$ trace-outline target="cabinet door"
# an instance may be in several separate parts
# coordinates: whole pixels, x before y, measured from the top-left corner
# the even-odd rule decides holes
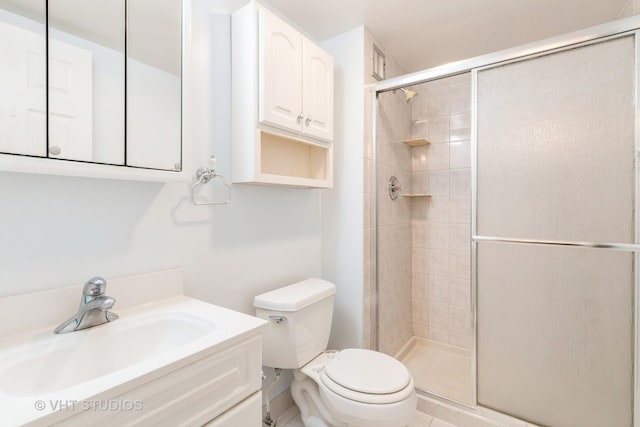
[[[125,0],[88,0],[80,2],[73,0],[48,0],[48,106],[48,151],[51,158],[117,165],[125,165],[125,101],[126,75],[125,54],[127,45],[125,16],[127,5]],[[106,16],[115,17],[107,20]]]
[[[260,89],[259,112],[259,120],[270,124],[297,132],[301,130],[301,121],[299,117],[302,111],[302,38],[296,30],[265,9],[259,9],[259,26],[260,30],[259,45],[259,85]]]
[[[329,141],[333,140],[333,59],[329,54],[307,39],[303,39],[303,110],[304,116],[303,133]]]
[[[93,66],[94,56],[91,51],[56,39],[50,39],[49,44],[49,153],[50,157],[73,160],[90,161],[99,161],[94,157],[93,118]]]
[[[0,152],[46,157],[46,135],[45,52],[45,6],[43,1],[39,22],[29,20],[13,23],[0,21],[0,38],[3,42],[0,47]],[[0,3],[0,19],[11,20],[3,16],[11,16],[14,20],[19,21],[18,15],[12,15],[3,9],[4,4]]]
[[[181,83],[181,30],[181,1],[150,2],[146,0],[128,0],[127,21],[127,142],[126,146],[128,166],[165,170],[182,170],[181,123],[182,88]],[[168,31],[155,23],[158,15],[166,17],[162,24],[177,31]],[[153,45],[162,56],[155,56],[148,50]]]

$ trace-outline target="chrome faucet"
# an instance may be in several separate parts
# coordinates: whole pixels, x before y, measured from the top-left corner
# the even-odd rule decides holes
[[[109,311],[116,302],[114,298],[104,295],[106,287],[106,280],[100,277],[94,277],[85,283],[78,312],[69,319],[58,326],[53,332],[57,334],[71,332],[92,327],[118,319],[118,315]]]

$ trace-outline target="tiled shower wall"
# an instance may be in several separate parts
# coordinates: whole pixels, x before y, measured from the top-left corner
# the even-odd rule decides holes
[[[470,106],[470,74],[461,75],[426,83],[413,88],[419,95],[411,105],[412,139],[425,138],[432,144],[412,148],[413,193],[429,193],[431,197],[414,199],[411,208],[412,237],[411,241],[412,265],[412,311],[413,335],[464,348],[471,348],[470,271]]]
[[[377,121],[377,164],[373,164],[370,93],[365,89],[364,186],[364,222],[363,347],[371,348],[371,337],[375,332],[375,232],[373,218],[376,185],[380,197],[378,217],[379,291],[378,349],[392,355],[399,351],[414,335],[465,348],[471,347],[470,303],[470,76],[465,74],[413,87],[420,95],[408,105],[402,92],[388,92],[380,94]],[[430,193],[433,197],[421,199],[400,198],[393,202],[388,196],[388,178],[396,175],[403,188],[403,193]],[[370,84],[375,82],[371,76],[371,57],[373,38],[365,32],[365,81]],[[403,73],[393,58],[387,57],[387,76],[392,77]],[[431,141],[431,145],[411,148],[401,141],[423,137]],[[373,184],[374,168],[377,168],[378,182]]]
[[[364,155],[364,222],[363,348],[371,348],[371,335],[376,333],[375,316],[375,232],[373,218],[376,185],[381,196],[379,218],[379,257],[380,265],[378,343],[380,351],[393,355],[412,337],[411,316],[411,212],[410,201],[402,197],[393,203],[387,195],[388,177],[395,174],[408,192],[411,188],[411,150],[400,142],[410,136],[411,130],[410,108],[401,92],[380,94],[377,145],[377,166],[373,162],[373,148],[371,130],[371,96],[367,87],[364,92],[365,114]],[[365,30],[365,83],[370,84],[375,83],[372,74],[373,37]],[[386,61],[386,76],[391,78],[405,73],[394,59],[387,54]],[[379,180],[377,184],[373,182],[374,168],[377,168]]]
[[[389,177],[396,176],[404,192],[411,192],[412,174],[411,148],[401,142],[410,137],[411,131],[410,108],[401,92],[387,92],[379,95],[377,151],[378,227],[378,255],[379,347],[380,351],[394,356],[412,336],[411,256],[411,200],[405,197],[398,197],[395,201],[390,198],[388,193]]]

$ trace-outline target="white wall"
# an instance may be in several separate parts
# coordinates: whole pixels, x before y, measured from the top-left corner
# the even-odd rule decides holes
[[[371,336],[376,330],[375,318],[372,312],[375,308],[374,282],[373,253],[374,225],[371,221],[374,202],[374,193],[371,134],[371,98],[369,87],[364,86],[374,82],[372,76],[372,57],[374,38],[366,28],[361,26],[323,42],[321,46],[333,55],[335,66],[335,88],[334,189],[323,192],[322,199],[322,277],[335,283],[337,287],[337,294],[330,343],[332,348],[360,347],[371,348]],[[387,53],[387,76],[393,77],[404,73],[393,57]]]
[[[337,292],[330,346],[334,348],[358,347],[362,344],[363,294],[362,286],[363,280],[363,168],[364,78],[364,27],[359,27],[321,43],[322,47],[333,55],[335,66],[335,88],[334,93],[335,107],[334,170],[334,188],[323,193],[322,200],[322,277],[336,284]]]
[[[232,205],[216,207],[193,207],[189,200],[189,186],[185,183],[162,184],[9,173],[0,173],[0,225],[0,296],[4,296],[81,283],[94,274],[115,277],[179,266],[184,266],[186,294],[247,313],[253,313],[251,297],[267,290],[320,273],[320,191],[312,190],[234,185]],[[186,78],[197,88],[185,114],[185,123],[192,135],[193,169],[205,164],[208,155],[217,154],[219,172],[230,177],[230,92],[229,15],[212,15],[207,0],[194,1],[192,68]]]
[[[80,284],[93,275],[116,277],[184,266],[186,294],[252,315],[252,296],[321,273],[320,190],[293,189],[262,186],[234,185],[232,203],[226,206],[208,207],[191,205],[188,183],[162,184],[9,173],[0,173],[0,225],[0,296]],[[185,107],[185,128],[191,137],[192,173],[214,153],[218,159],[218,171],[228,178],[231,174],[230,105],[230,16],[206,0],[195,0],[193,4],[193,38],[189,74],[184,77],[194,87],[192,100]],[[288,386],[291,377],[286,375],[281,386],[274,391],[273,396]],[[205,190],[215,192],[210,183]]]
[[[51,288],[80,284],[93,275],[117,277],[180,266],[184,267],[186,294],[252,315],[252,296],[308,277],[321,275],[321,191],[263,186],[233,185],[232,204],[225,206],[209,207],[191,206],[188,183],[162,184],[0,172],[0,225],[0,297]],[[192,100],[185,107],[185,125],[192,151],[191,173],[206,163],[209,155],[217,155],[219,172],[227,178],[231,177],[230,88],[230,10],[240,2],[228,2],[229,8],[222,8],[223,2],[192,0],[193,39],[189,61],[191,68],[185,79],[194,87]],[[361,305],[358,297],[355,305],[339,304],[346,313],[337,320],[361,319]],[[349,252],[342,251],[341,269],[362,266]],[[288,386],[291,376],[287,374],[280,385],[272,393],[272,398]],[[354,247],[361,252],[362,239],[348,234],[344,238],[352,239]],[[350,332],[342,342],[358,345]],[[357,99],[361,101],[361,86],[352,86],[359,91]],[[341,198],[349,199],[348,194],[340,190]],[[361,178],[362,173],[354,170],[353,175]],[[211,183],[204,190],[215,191]],[[361,208],[353,210],[361,218]],[[361,226],[353,229],[361,233]]]

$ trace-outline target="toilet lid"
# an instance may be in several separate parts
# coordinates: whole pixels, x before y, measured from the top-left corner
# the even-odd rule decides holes
[[[337,384],[345,388],[356,392],[370,394],[389,394],[396,393],[407,388],[411,381],[411,376],[406,367],[395,359],[382,353],[363,349],[347,349],[339,352],[325,367],[324,372],[328,378]]]

